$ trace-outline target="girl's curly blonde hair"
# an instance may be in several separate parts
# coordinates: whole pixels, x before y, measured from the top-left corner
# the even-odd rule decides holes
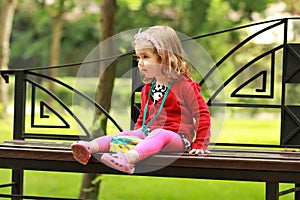
[[[165,75],[171,80],[178,80],[185,76],[188,77],[190,72],[190,68],[186,62],[184,58],[184,52],[180,40],[175,31],[175,30],[168,26],[154,26],[147,29],[143,32],[139,33],[135,36],[135,44],[137,43],[142,39],[147,40],[151,43],[153,47],[153,51],[157,53],[161,60],[162,72]],[[149,83],[152,81],[142,77],[144,83]],[[142,37],[137,37],[141,34],[142,34]]]

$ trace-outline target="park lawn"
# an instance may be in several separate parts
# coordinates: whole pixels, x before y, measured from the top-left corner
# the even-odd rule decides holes
[[[160,200],[164,199],[175,200],[189,199],[194,200],[202,199],[209,200],[216,200],[220,199],[229,200],[255,200],[264,199],[264,183],[228,181],[208,180],[186,179],[168,178],[145,177],[124,175],[120,176],[114,175],[103,175],[99,198],[101,200],[135,200],[139,199],[148,200]],[[42,195],[54,197],[63,197],[76,198],[79,192],[81,180],[81,174],[48,172],[28,171],[25,174],[25,194],[30,195]],[[1,179],[1,183],[4,183],[3,178],[9,182],[10,173],[9,170],[0,170]],[[293,199],[291,194],[279,199],[284,200]],[[282,184],[280,189],[291,187],[287,184]],[[9,189],[0,189],[0,192],[9,192]]]
[[[124,176],[108,175],[102,175],[102,179],[99,198],[101,200],[130,200],[141,199],[145,200],[149,199],[168,199],[172,200],[181,199],[201,199],[210,200],[223,199],[233,200],[237,199],[250,200],[264,199],[265,192],[264,183],[249,182],[206,180],[167,178],[146,177],[123,175]],[[82,174],[74,173],[40,172],[41,171],[25,171],[25,185],[24,194],[29,195],[42,195],[54,197],[66,197],[75,198],[78,196],[81,182]],[[245,136],[241,135],[241,130],[251,131],[254,126],[260,130],[252,131],[248,139],[252,142],[260,142],[273,143],[276,136],[271,134],[277,134],[279,120],[273,119],[268,120],[254,119],[249,120],[241,119],[227,119],[224,125],[225,132],[220,136],[218,140],[228,142],[234,139],[238,142],[245,140]],[[10,182],[10,178],[11,174],[10,170],[0,169],[0,184]],[[11,128],[7,128],[7,122],[0,121],[2,129],[0,136],[1,141],[6,139],[9,134],[3,134]],[[293,193],[280,198],[280,200],[286,200],[293,199]],[[0,193],[9,193],[9,188],[0,188]],[[291,187],[291,184],[280,184],[281,189]]]

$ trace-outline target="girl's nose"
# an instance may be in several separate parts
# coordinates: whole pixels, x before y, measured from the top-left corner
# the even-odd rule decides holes
[[[144,64],[143,59],[139,59],[138,64],[139,66]]]

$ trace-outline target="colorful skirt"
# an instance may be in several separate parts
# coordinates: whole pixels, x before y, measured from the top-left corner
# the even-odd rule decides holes
[[[126,152],[135,147],[142,139],[136,136],[112,136],[111,138],[110,147],[110,151],[113,152]]]

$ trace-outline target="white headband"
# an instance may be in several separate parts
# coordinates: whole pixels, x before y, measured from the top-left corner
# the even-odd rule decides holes
[[[141,32],[141,27],[138,32],[134,37],[134,39],[135,41],[139,39],[145,39],[151,42],[158,51],[159,49],[160,51],[161,47],[158,43],[156,39],[149,34],[144,32]]]

